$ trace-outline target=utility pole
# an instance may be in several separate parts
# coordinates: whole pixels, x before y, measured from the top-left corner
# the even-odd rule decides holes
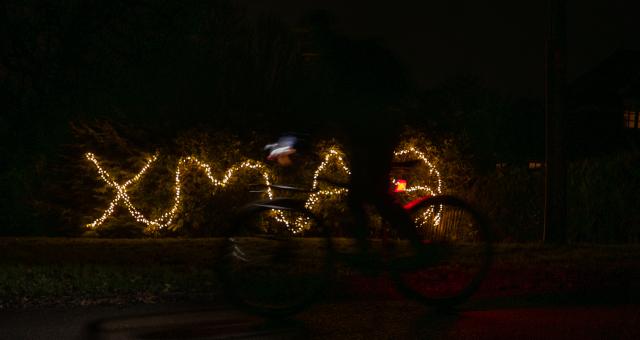
[[[566,184],[567,170],[565,132],[566,84],[566,0],[548,0],[548,28],[546,42],[545,114],[545,214],[543,240],[546,243],[564,244],[567,240],[566,223]]]

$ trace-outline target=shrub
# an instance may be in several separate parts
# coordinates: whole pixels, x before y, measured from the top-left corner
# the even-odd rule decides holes
[[[540,240],[542,235],[544,211],[544,173],[540,171],[533,171],[522,165],[511,165],[493,172],[479,176],[461,195],[488,216],[497,241],[511,241],[528,242]]]
[[[640,193],[640,152],[632,151],[580,160],[571,163],[569,170],[568,189],[568,232],[570,239],[580,242],[638,242],[640,238],[640,211],[637,207],[638,193]]]
[[[192,129],[179,132],[176,137],[161,143],[143,143],[146,132],[106,121],[74,123],[75,142],[68,146],[63,157],[67,161],[60,164],[56,169],[56,183],[49,185],[47,198],[40,203],[41,212],[49,215],[67,228],[58,231],[63,234],[76,235],[86,230],[85,226],[101,216],[116,196],[116,190],[101,179],[94,164],[85,157],[85,152],[92,151],[103,169],[108,172],[114,181],[121,184],[136,176],[155,152],[158,158],[139,181],[127,187],[127,193],[133,205],[149,219],[154,219],[169,211],[174,204],[175,190],[175,174],[180,157],[193,156],[210,166],[214,177],[220,178],[230,166],[247,159],[244,155],[246,150],[261,150],[262,140],[250,138],[245,142],[235,135],[221,131],[213,132],[202,129]],[[137,222],[120,202],[113,213],[96,231],[98,235],[113,237],[120,236],[140,236],[144,234],[196,236],[214,235],[229,222],[230,210],[253,199],[247,191],[248,184],[263,180],[258,173],[249,171],[230,178],[230,185],[224,188],[216,188],[201,170],[194,167],[187,167],[181,171],[181,204],[175,219],[170,228],[159,231],[146,228],[144,224]]]

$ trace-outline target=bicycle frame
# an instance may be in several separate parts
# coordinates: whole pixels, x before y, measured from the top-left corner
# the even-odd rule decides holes
[[[452,196],[427,194],[403,204],[396,202],[408,215],[414,215],[416,231],[405,232],[385,216],[388,212],[380,211],[383,219],[391,223],[391,227],[398,230],[398,235],[389,239],[389,227],[382,228],[382,237],[385,250],[379,254],[374,248],[377,243],[368,231],[375,225],[364,215],[365,209],[351,212],[356,219],[362,217],[368,220],[355,225],[354,234],[356,253],[342,250],[335,246],[340,243],[324,220],[312,212],[307,205],[308,200],[291,197],[274,197],[249,203],[239,214],[239,224],[241,231],[236,235],[230,230],[224,250],[226,254],[220,267],[221,276],[232,299],[240,306],[254,313],[277,317],[292,314],[302,309],[319,297],[324,284],[332,279],[334,262],[342,262],[367,275],[377,275],[387,270],[396,284],[397,289],[408,297],[432,306],[449,306],[462,302],[477,290],[490,264],[491,254],[489,231],[472,208],[463,201]],[[473,229],[472,237],[481,236],[478,240],[471,240],[482,247],[469,266],[469,262],[443,270],[449,274],[445,277],[437,275],[442,269],[435,265],[452,254],[450,240],[465,242],[466,238],[460,234],[449,235],[447,230],[463,230],[456,227],[463,225]],[[323,245],[312,253],[312,259],[322,258],[320,265],[292,276],[298,284],[308,283],[311,287],[306,287],[295,294],[278,280],[287,279],[288,269],[312,261],[308,258],[296,263],[295,249],[308,244]],[[273,189],[312,195],[319,192],[314,177],[314,187],[309,189],[277,184],[255,184],[251,188],[267,188],[261,192]],[[453,216],[448,208],[460,208],[475,224],[454,224],[463,221],[457,218],[441,229],[442,216]],[[388,193],[396,199],[406,188],[406,181],[391,179]],[[302,229],[284,217],[298,214],[309,221],[316,221],[317,225]],[[264,274],[255,279],[255,273],[278,271],[278,275],[267,276],[268,281],[263,284],[241,284],[247,279],[262,283],[266,280]],[[435,291],[413,283],[425,280],[434,286]],[[449,290],[441,290],[442,281],[454,280]],[[347,192],[350,185],[327,181]],[[251,244],[255,238],[267,242],[258,247]],[[366,197],[359,197],[363,200],[351,203],[366,205]],[[446,239],[431,236],[442,232]],[[325,239],[324,243],[316,243],[315,238]],[[266,213],[270,214],[267,220],[260,216]],[[308,237],[312,242],[299,242]],[[283,301],[279,296],[292,297]],[[391,204],[385,199],[381,204]],[[260,262],[264,259],[271,262]]]
[[[307,189],[303,188],[277,184],[253,184],[249,187],[267,187],[284,191],[288,191],[302,193],[314,193],[320,191],[317,189]],[[293,208],[293,202],[299,202],[299,200],[285,197],[275,197],[269,201],[284,203],[288,203],[285,205],[281,205],[273,204],[269,206],[275,209],[286,209]],[[430,194],[427,194],[402,205],[403,209],[407,211],[411,210],[416,206],[434,196]],[[396,193],[404,192],[404,190],[399,190],[395,189],[390,192],[395,195]],[[265,192],[261,190],[250,190],[250,192],[260,193],[258,192]],[[254,203],[267,207],[268,205],[263,203]],[[336,184],[333,181],[332,184]],[[405,185],[406,181],[404,181]]]

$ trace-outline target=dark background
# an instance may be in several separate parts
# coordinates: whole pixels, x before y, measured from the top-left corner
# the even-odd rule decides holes
[[[427,90],[458,74],[473,74],[481,78],[489,86],[515,95],[542,97],[544,88],[544,52],[547,23],[547,2],[534,0],[513,1],[503,0],[478,1],[466,0],[440,1],[400,1],[390,4],[386,2],[322,0],[312,1],[278,0],[266,2],[253,0],[239,0],[254,12],[268,12],[281,17],[287,23],[295,25],[307,10],[324,9],[336,14],[338,30],[351,37],[376,39],[393,51],[406,67],[420,90]],[[637,23],[640,6],[637,2],[621,0],[606,1],[602,0],[569,0],[567,4],[568,18],[568,78],[572,80],[593,67],[618,49],[640,49],[640,28]]]
[[[431,141],[440,147],[453,140],[461,158],[472,170],[473,180],[461,183],[473,199],[483,202],[511,202],[513,208],[495,203],[496,216],[512,210],[506,235],[521,227],[529,231],[522,239],[535,239],[540,222],[541,173],[526,173],[495,179],[496,163],[522,164],[543,159],[544,121],[543,105],[546,14],[546,1],[403,1],[391,4],[355,1],[251,1],[66,1],[5,1],[0,8],[0,104],[1,162],[0,235],[72,235],[101,210],[92,210],[111,199],[83,155],[90,150],[111,162],[106,167],[121,170],[120,178],[127,178],[153,150],[177,157],[216,144],[199,155],[223,168],[243,157],[261,158],[260,147],[286,129],[302,127],[319,138],[328,130],[317,128],[347,115],[366,122],[372,112],[393,112],[401,121],[427,132]],[[568,1],[568,77],[571,82],[618,50],[640,48],[637,4],[631,1]],[[513,197],[526,201],[529,217],[520,220],[517,212],[524,204]],[[500,193],[487,190],[486,185],[514,189]],[[623,184],[632,193],[638,179],[634,178]],[[589,225],[599,225],[606,215],[592,217]],[[609,171],[605,166],[593,173],[594,179]],[[603,198],[607,202],[625,210],[615,199]],[[632,169],[636,158],[631,162],[619,161]],[[166,168],[175,167],[168,158]],[[593,205],[610,210],[597,201]],[[607,179],[598,185],[609,187]],[[159,202],[146,202],[151,208]]]

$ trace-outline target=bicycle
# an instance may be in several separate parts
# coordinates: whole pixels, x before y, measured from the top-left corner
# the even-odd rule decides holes
[[[363,231],[371,230],[372,220],[358,222],[353,212],[344,214],[353,218],[346,225],[356,225],[354,235],[348,238],[336,238],[334,229],[325,223],[325,219],[310,210],[304,199],[293,197],[280,197],[252,202],[239,210],[234,227],[227,232],[222,261],[218,267],[227,296],[238,306],[252,313],[270,317],[283,317],[299,312],[318,299],[332,281],[336,265],[342,263],[374,276],[386,270],[390,273],[397,289],[405,296],[430,306],[447,307],[462,303],[478,289],[489,267],[491,260],[491,243],[486,221],[479,213],[461,199],[446,195],[426,195],[404,204],[402,209],[416,221],[416,231],[403,235],[393,224],[383,223],[383,238],[373,240]],[[266,185],[260,184],[252,187],[302,194],[318,193],[318,189],[307,189],[276,184]],[[347,191],[350,184],[336,182],[325,178],[320,180]],[[406,182],[394,181],[394,192],[399,195]],[[404,167],[410,162],[397,163],[395,168]],[[384,244],[382,251],[376,251],[378,243]]]

